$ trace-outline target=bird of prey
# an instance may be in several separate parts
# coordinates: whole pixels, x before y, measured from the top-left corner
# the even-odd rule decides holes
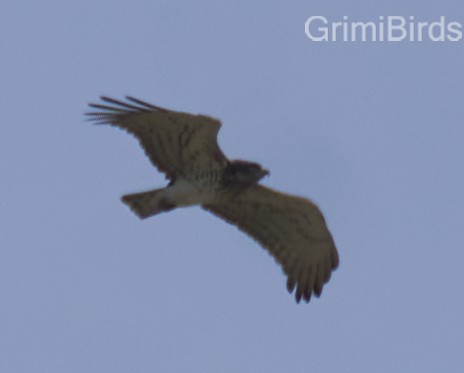
[[[125,102],[102,96],[102,103],[88,105],[96,110],[86,113],[96,124],[108,124],[123,129],[137,138],[149,159],[169,180],[169,184],[163,188],[123,196],[122,201],[137,215],[142,219],[180,207],[198,205],[237,227],[260,243],[278,261],[287,277],[287,289],[291,294],[295,289],[295,298],[298,303],[302,300],[309,302],[312,294],[320,297],[324,284],[329,281],[332,271],[339,265],[338,253],[322,214],[316,205],[307,199],[282,193],[263,186],[259,182],[269,172],[257,163],[240,160],[229,160],[218,146],[217,135],[221,125],[220,121],[209,116],[173,111],[127,96]]]

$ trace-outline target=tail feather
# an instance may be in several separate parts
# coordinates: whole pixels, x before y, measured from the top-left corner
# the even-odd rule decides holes
[[[122,202],[126,204],[136,215],[143,219],[153,216],[162,212],[170,211],[177,206],[168,202],[165,197],[164,190],[165,188],[150,191],[126,195],[122,196]]]

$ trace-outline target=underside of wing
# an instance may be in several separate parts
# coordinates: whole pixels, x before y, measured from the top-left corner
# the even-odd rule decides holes
[[[217,144],[217,134],[221,125],[218,120],[204,115],[196,115],[168,110],[128,96],[125,102],[102,96],[101,99],[105,104],[89,104],[95,111],[86,113],[96,124],[109,124],[121,128],[134,135],[139,141],[152,163],[170,179],[181,175],[187,179],[198,170],[206,170],[221,169],[227,164],[227,160]]]
[[[299,303],[302,297],[308,303],[313,293],[319,297],[324,284],[329,281],[332,272],[338,265],[338,255],[334,242],[323,217],[318,207],[308,200],[278,192],[260,185],[254,185],[244,191],[229,198],[225,198],[223,203],[208,204],[202,207],[207,210],[233,224],[256,240],[272,254],[288,277],[287,285],[288,291],[292,292],[296,288],[295,297]]]

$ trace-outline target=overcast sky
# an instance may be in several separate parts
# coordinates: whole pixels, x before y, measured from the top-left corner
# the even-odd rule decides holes
[[[464,41],[414,42],[311,41],[305,33],[305,23],[310,16],[323,16],[329,21],[379,21],[379,16],[414,16],[414,21],[464,22],[464,4],[460,1],[345,1],[60,1],[2,1],[0,5],[1,126],[0,135],[0,371],[10,373],[115,372],[459,372],[464,364],[464,222]],[[150,164],[135,140],[120,130],[86,123],[83,113],[102,93],[121,99],[126,93],[171,109],[211,115],[223,121],[218,143],[229,157],[255,161],[272,171],[264,185],[313,199],[323,211],[340,253],[340,264],[320,298],[298,305],[285,289],[285,277],[277,264],[258,244],[233,227],[197,207],[177,210],[141,222],[119,199],[122,194],[161,187],[167,182]]]

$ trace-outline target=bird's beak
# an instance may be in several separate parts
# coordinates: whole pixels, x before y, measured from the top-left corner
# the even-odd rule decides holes
[[[264,177],[265,176],[269,176],[270,174],[270,172],[266,169],[262,169],[261,171],[261,175]]]

